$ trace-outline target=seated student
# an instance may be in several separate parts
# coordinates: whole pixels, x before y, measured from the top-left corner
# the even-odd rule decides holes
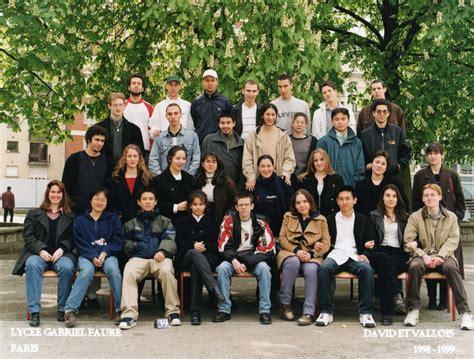
[[[76,218],[74,222],[74,241],[79,255],[78,262],[78,275],[65,306],[65,325],[72,328],[76,323],[76,319],[81,303],[85,296],[88,288],[92,281],[96,270],[101,270],[107,275],[114,299],[114,307],[117,314],[117,322],[120,315],[120,302],[122,286],[122,278],[118,260],[123,248],[123,238],[121,222],[117,215],[112,212],[106,211],[108,196],[108,191],[102,187],[91,194],[90,199],[91,210]]]
[[[319,148],[313,151],[310,155],[307,164],[306,171],[298,177],[298,181],[296,185],[296,189],[305,189],[312,195],[316,202],[318,209],[323,216],[327,217],[332,214],[337,212],[339,209],[336,202],[336,192],[338,188],[344,184],[342,177],[335,173],[334,169],[332,168],[328,154],[324,149]]]
[[[236,196],[235,207],[237,212],[233,212],[225,217],[221,226],[221,230],[218,242],[218,248],[225,260],[217,268],[219,289],[225,298],[225,304],[218,304],[218,314],[213,318],[213,322],[222,322],[231,319],[230,280],[234,274],[242,274],[248,271],[255,275],[257,279],[259,292],[259,319],[261,324],[272,324],[270,311],[271,307],[270,297],[271,279],[271,262],[275,253],[275,242],[269,226],[264,220],[258,219],[252,211],[254,207],[252,194],[243,193]]]
[[[308,123],[308,119],[306,114],[301,112],[297,112],[293,117],[292,126],[293,132],[290,136],[290,138],[295,156],[296,161],[296,165],[294,175],[298,176],[305,171],[310,153],[316,148],[317,140],[316,138],[310,135],[305,134]]]
[[[41,295],[44,271],[48,269],[54,270],[58,275],[57,300],[57,321],[64,322],[64,306],[71,290],[71,283],[74,276],[76,258],[73,252],[74,246],[72,238],[74,214],[71,209],[71,203],[66,193],[64,184],[57,180],[52,180],[47,185],[43,201],[38,209],[29,210],[25,219],[23,234],[25,245],[13,270],[14,275],[25,275],[26,294],[30,319],[29,325],[37,328],[40,324]]]
[[[191,303],[190,307],[191,311],[191,325],[201,325],[201,319],[200,311],[201,307],[202,289],[204,283],[209,294],[213,296],[224,305],[225,299],[218,288],[218,284],[212,273],[220,263],[221,259],[217,246],[217,239],[219,232],[219,227],[213,216],[206,213],[208,203],[206,194],[203,191],[197,190],[191,193],[188,202],[189,212],[177,222],[176,231],[176,242],[178,249],[176,260],[177,266],[182,270],[187,271],[191,271]]]
[[[280,234],[281,249],[276,258],[277,264],[282,273],[282,283],[280,291],[280,317],[285,320],[295,320],[291,303],[293,295],[293,290],[298,273],[302,272],[305,279],[305,297],[302,316],[298,320],[298,324],[302,326],[313,324],[317,298],[318,269],[323,260],[323,255],[329,250],[330,240],[326,218],[317,212],[315,203],[310,193],[304,189],[300,189],[291,197],[290,212],[285,213]]]
[[[65,324],[69,329],[76,324],[76,318],[81,304],[94,277],[95,270],[102,270],[107,277],[114,297],[114,307],[117,314],[116,322],[120,316],[120,298],[122,294],[122,277],[117,259],[122,254],[123,242],[122,225],[116,213],[106,211],[108,196],[108,191],[104,188],[99,188],[90,195],[91,210],[78,217],[74,221],[74,241],[79,255],[78,264],[78,275],[65,306]]]
[[[390,164],[388,152],[380,150],[376,152],[372,161],[371,169],[365,179],[356,184],[356,192],[358,199],[356,206],[356,211],[364,215],[368,216],[370,212],[376,209],[380,199],[381,199],[381,194],[386,185],[393,184],[400,190],[404,205],[408,203],[408,200],[403,190],[403,185],[400,180],[395,177],[387,176],[386,171]]]
[[[371,254],[369,259],[372,266],[377,274],[380,286],[380,311],[382,316],[381,325],[393,325],[393,314],[403,312],[404,308],[404,304],[401,285],[398,279],[398,275],[407,271],[407,263],[408,257],[403,248],[403,235],[408,215],[405,209],[405,204],[401,196],[400,188],[392,184],[389,184],[384,187],[377,209],[370,213],[370,217],[375,229],[375,242],[366,242],[365,247],[370,249],[375,248]]]
[[[374,283],[374,272],[370,265],[368,258],[370,251],[365,248],[365,243],[375,240],[374,231],[369,219],[365,216],[355,212],[354,209],[357,199],[354,188],[350,186],[341,186],[337,193],[337,201],[340,211],[328,217],[328,225],[331,238],[332,250],[322,264],[319,271],[320,289],[320,304],[321,312],[316,322],[316,326],[326,326],[332,323],[334,310],[333,298],[335,286],[334,275],[341,272],[346,271],[357,275],[359,279],[359,320],[362,326],[368,328],[375,328],[375,322],[372,315],[373,311]]]
[[[165,308],[165,314],[173,327],[181,325],[179,314],[179,298],[177,292],[177,281],[175,277],[172,259],[176,251],[175,230],[170,219],[161,215],[155,210],[157,203],[156,193],[151,189],[145,189],[139,195],[138,204],[140,208],[138,216],[124,224],[125,246],[125,254],[131,259],[126,263],[123,275],[122,302],[122,313],[119,325],[120,329],[129,329],[135,326],[138,316],[138,284],[149,275],[153,275],[160,283],[163,291]]]
[[[442,198],[442,191],[440,186],[436,184],[425,184],[422,193],[423,207],[410,215],[404,234],[405,250],[412,255],[409,263],[408,304],[409,311],[404,321],[405,326],[415,326],[419,321],[420,298],[420,289],[423,275],[427,272],[437,271],[445,275],[449,284],[452,288],[457,309],[461,316],[461,329],[466,330],[473,329],[472,315],[469,306],[459,267],[454,255],[460,239],[460,231],[456,215],[440,205]]]
[[[349,126],[349,111],[345,108],[336,108],[331,113],[333,126],[327,134],[318,140],[317,147],[325,150],[328,154],[330,158],[331,164],[334,169],[343,179],[345,185],[355,186],[356,182],[360,181],[365,178],[365,174],[364,155],[362,143],[351,128]]]

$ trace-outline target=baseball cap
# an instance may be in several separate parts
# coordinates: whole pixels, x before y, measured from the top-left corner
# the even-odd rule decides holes
[[[208,76],[214,77],[214,78],[218,79],[218,76],[216,71],[211,69],[208,69],[204,71],[202,78],[204,78]]]
[[[167,83],[168,83],[172,81],[177,81],[175,82],[181,83],[182,81],[182,79],[177,75],[174,74],[169,76],[165,78],[166,82]]]

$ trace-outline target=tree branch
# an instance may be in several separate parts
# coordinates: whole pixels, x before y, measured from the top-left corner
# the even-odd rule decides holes
[[[348,31],[337,28],[330,26],[322,25],[324,26],[317,26],[317,28],[321,28],[322,30],[326,30],[333,31],[342,35],[352,38],[353,41],[362,46],[367,46],[371,47],[372,46],[377,48],[381,50],[381,45],[374,41],[356,34]]]
[[[374,25],[357,14],[345,8],[335,4],[334,8],[341,12],[346,14],[360,22],[367,28],[376,36],[380,43],[381,44],[382,44],[384,40],[382,36],[375,26]]]

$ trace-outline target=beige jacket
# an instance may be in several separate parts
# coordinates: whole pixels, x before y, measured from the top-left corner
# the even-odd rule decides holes
[[[259,135],[261,126],[259,126],[245,138],[242,165],[243,174],[249,182],[256,179],[258,172],[257,161],[260,156],[264,154],[262,148],[262,141]],[[293,150],[291,141],[287,132],[282,130],[278,132],[277,147],[276,151],[277,155],[275,159],[275,171],[278,176],[286,175],[290,176],[294,171],[296,164],[295,156]]]
[[[460,232],[457,217],[453,212],[441,207],[442,215],[435,234],[435,251],[436,255],[444,259],[451,257],[455,259],[454,252],[458,248],[460,237]],[[409,251],[405,246],[405,251],[409,252],[413,257],[421,257],[426,254],[430,247],[430,218],[429,220],[427,209],[424,207],[410,215],[404,234],[404,241],[405,245],[410,242],[417,241],[418,246],[414,252]]]
[[[282,264],[286,258],[296,255],[294,251],[299,247],[303,250],[308,252],[312,252],[314,256],[309,262],[320,264],[323,262],[323,256],[329,249],[331,244],[326,217],[319,215],[311,220],[303,233],[301,225],[298,217],[290,212],[286,212],[284,216],[280,234],[280,241],[281,249],[278,253],[276,259],[278,268],[280,269]],[[314,249],[314,244],[319,241],[323,244],[322,250],[317,252]],[[301,236],[305,237],[302,240],[298,240]]]

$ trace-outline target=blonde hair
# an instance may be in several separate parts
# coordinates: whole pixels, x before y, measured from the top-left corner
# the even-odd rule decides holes
[[[126,158],[128,151],[132,149],[136,151],[139,155],[139,159],[137,167],[138,167],[138,174],[141,174],[141,178],[145,186],[149,185],[152,179],[152,176],[145,164],[144,158],[142,153],[138,146],[134,144],[130,144],[125,147],[119,160],[115,168],[112,173],[112,176],[116,182],[118,180],[121,172],[125,173],[127,168]]]
[[[424,185],[422,194],[426,189],[431,189],[438,193],[438,195],[442,195],[442,188],[437,184],[433,183],[429,183],[429,184]]]
[[[309,175],[314,175],[316,171],[316,169],[314,163],[314,158],[316,154],[320,154],[326,162],[326,166],[324,170],[328,175],[332,175],[336,173],[332,167],[330,162],[330,158],[328,154],[324,149],[320,148],[319,148],[312,151],[308,158],[306,169],[306,171],[298,176],[298,178],[300,181],[305,177]]]
[[[119,92],[114,92],[110,94],[108,98],[108,104],[111,105],[114,100],[119,99],[123,99],[121,100],[126,101],[126,97],[123,93]]]

